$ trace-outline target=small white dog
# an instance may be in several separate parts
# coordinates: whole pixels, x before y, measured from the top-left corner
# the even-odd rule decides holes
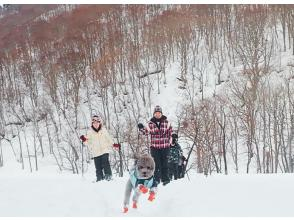
[[[155,199],[155,195],[157,187],[154,177],[155,163],[152,157],[148,154],[145,154],[140,156],[136,159],[134,167],[130,170],[130,178],[127,183],[125,193],[124,204],[124,208],[123,212],[125,213],[129,211],[128,210],[129,202],[132,191],[134,192],[133,199],[132,197],[133,203],[133,208],[137,208],[137,205],[139,197],[142,193],[144,194],[148,192],[148,188],[149,190],[149,195],[148,199],[149,201],[153,201]]]

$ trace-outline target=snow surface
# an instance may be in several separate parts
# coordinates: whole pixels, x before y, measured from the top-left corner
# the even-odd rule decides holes
[[[45,170],[31,173],[24,171],[1,168],[0,175],[0,217],[134,217],[166,217],[170,216],[195,217],[294,217],[294,211],[292,202],[294,179],[294,174],[270,174],[266,175],[260,174],[216,175],[206,176],[190,172],[189,177],[174,181],[165,186],[159,185],[156,199],[149,203],[147,195],[141,195],[137,211],[131,207],[127,214],[122,213],[122,203],[128,175],[120,178],[115,176],[111,182],[104,181],[93,184],[94,174],[94,165],[91,164],[88,171],[84,176],[67,173],[57,173],[52,167]]]

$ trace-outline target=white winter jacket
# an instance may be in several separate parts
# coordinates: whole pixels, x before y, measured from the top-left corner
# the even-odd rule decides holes
[[[113,142],[112,138],[106,129],[102,126],[102,127],[99,132],[97,132],[92,129],[88,131],[87,138],[88,139],[87,142],[86,142],[89,148],[92,153],[93,157],[101,156],[102,155],[106,153],[109,153],[112,146],[114,142]]]

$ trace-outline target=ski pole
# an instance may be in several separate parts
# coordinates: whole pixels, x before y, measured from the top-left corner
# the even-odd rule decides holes
[[[84,148],[84,144],[82,140],[82,177],[84,173],[84,153],[83,155]]]

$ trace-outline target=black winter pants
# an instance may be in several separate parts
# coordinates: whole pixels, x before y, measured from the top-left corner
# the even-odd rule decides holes
[[[185,174],[184,167],[184,165],[179,165],[178,168],[178,175],[179,173],[178,177],[180,178],[183,178]]]
[[[174,178],[172,179],[177,180],[179,177],[180,179],[179,175],[179,171],[178,167],[179,169],[178,163],[170,163],[169,166],[169,175],[170,179]]]
[[[107,153],[97,157],[94,157],[94,161],[96,170],[96,173],[97,181],[99,181],[105,178],[110,178],[112,175],[112,173],[109,161],[109,154]]]
[[[169,181],[168,166],[168,162],[169,148],[158,149],[154,148],[151,147],[151,154],[154,159],[155,163],[155,175],[154,173],[155,180],[158,184],[160,181],[165,182]]]

